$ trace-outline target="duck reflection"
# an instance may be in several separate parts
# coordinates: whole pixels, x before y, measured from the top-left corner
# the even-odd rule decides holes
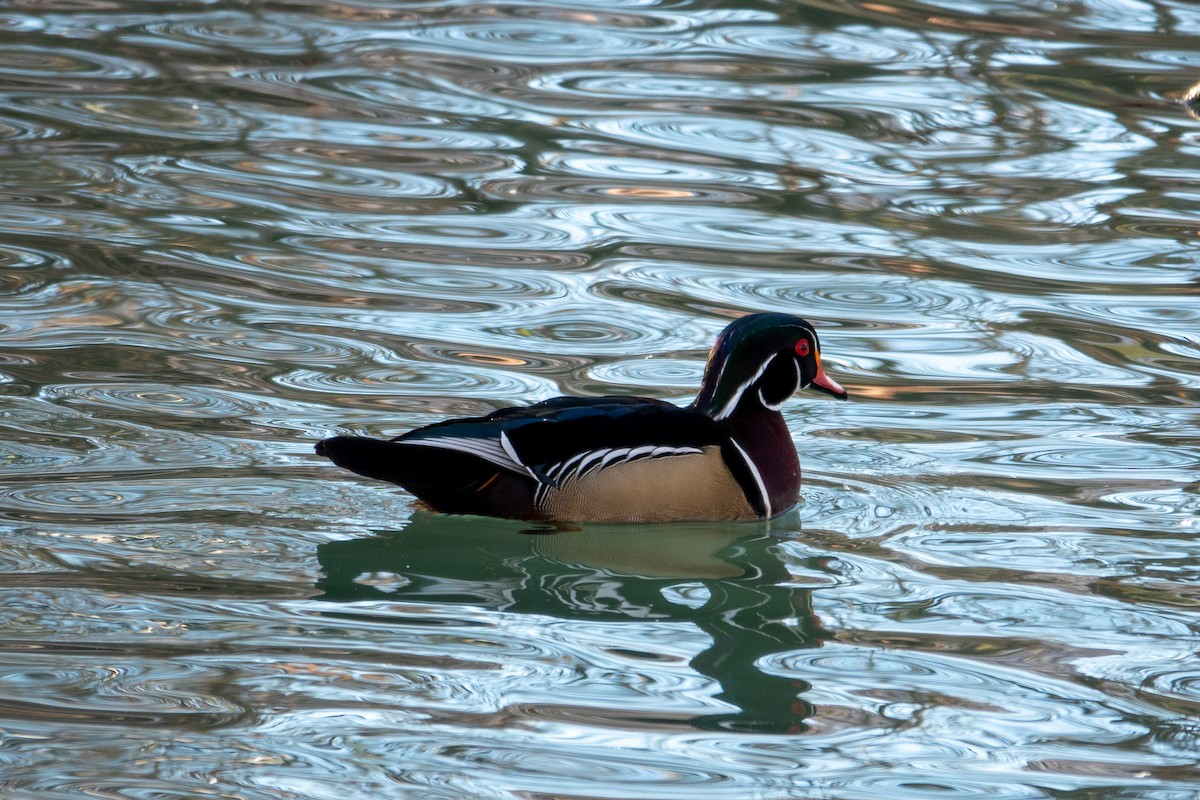
[[[812,612],[811,591],[789,585],[790,577],[767,525],[702,523],[647,526],[598,526],[563,532],[523,530],[519,522],[418,512],[404,529],[361,539],[327,543],[317,549],[324,576],[318,585],[327,601],[383,599],[490,607],[512,613],[526,613],[578,620],[675,622],[695,625],[711,637],[711,645],[691,659],[691,667],[720,685],[718,697],[737,710],[691,719],[697,728],[770,732],[800,732],[813,709],[800,696],[811,687],[802,680],[770,674],[758,666],[765,656],[819,645],[826,636]],[[385,574],[387,581],[371,580]]]

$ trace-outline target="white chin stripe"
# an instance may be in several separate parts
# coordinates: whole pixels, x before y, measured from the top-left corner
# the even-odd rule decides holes
[[[783,402],[775,404],[770,403],[763,397],[761,387],[758,391],[759,400],[763,407],[772,411],[778,411],[783,407]]]
[[[791,363],[795,372],[795,387],[776,403],[770,403],[763,396],[761,386],[757,391],[760,403],[767,409],[773,411],[779,411],[782,407],[788,398],[798,390],[801,377],[799,364],[792,358]]]

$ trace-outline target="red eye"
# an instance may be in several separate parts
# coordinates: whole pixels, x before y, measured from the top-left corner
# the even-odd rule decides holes
[[[808,356],[810,352],[810,346],[807,340],[802,339],[796,343],[795,348],[796,354],[802,357]]]

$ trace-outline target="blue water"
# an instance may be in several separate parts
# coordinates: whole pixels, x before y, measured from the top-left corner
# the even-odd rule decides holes
[[[0,797],[303,800],[378,798],[855,800],[989,797],[1079,800],[1200,798],[1200,422],[1200,191],[1200,122],[1180,99],[1200,77],[1200,7],[1186,2],[607,2],[157,2],[49,0],[0,6]],[[714,336],[733,317],[758,310],[800,313],[820,329],[825,369],[851,392],[848,404],[802,395],[784,409],[806,472],[801,507],[772,523],[584,528],[551,535],[515,523],[414,512],[404,491],[342,472],[312,454],[312,442],[336,433],[394,435],[421,424],[561,395],[640,394],[688,403]]]

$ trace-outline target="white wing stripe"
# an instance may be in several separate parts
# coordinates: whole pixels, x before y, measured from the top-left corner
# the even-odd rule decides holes
[[[620,448],[611,451],[601,461],[599,468],[602,469],[608,466],[618,460],[632,460],[632,452],[631,448]]]
[[[549,472],[556,482],[563,483],[579,479],[596,470],[601,470],[620,463],[626,463],[638,460],[672,456],[700,454],[704,451],[700,448],[689,446],[662,446],[646,445],[635,448],[617,448],[583,452],[574,456],[560,466],[556,464]]]
[[[589,454],[587,450],[575,455],[563,462],[559,462],[552,466],[547,474],[558,473],[550,475],[557,480],[558,476],[568,471],[568,469],[580,459]]]
[[[701,448],[691,447],[683,447],[657,446],[650,452],[649,457],[654,458],[662,456],[696,454],[703,452]]]
[[[499,440],[467,437],[440,437],[434,438],[397,441],[395,444],[433,447],[463,452],[480,458],[503,468],[520,472],[525,470],[524,465],[512,458]]]
[[[499,435],[499,442],[502,447],[515,464],[524,469],[537,483],[541,483],[541,480],[535,472],[521,461],[506,433],[502,430]]]
[[[699,454],[703,452],[700,447],[643,445],[635,448],[623,447],[581,452],[564,461],[555,463],[545,470],[545,475],[558,484],[578,479],[595,470],[601,470],[614,465],[639,460],[673,456]],[[507,435],[502,431],[497,439],[487,439],[468,437],[441,437],[400,441],[396,444],[441,448],[469,454],[511,471],[530,474],[540,485],[544,483],[533,470],[521,461]],[[550,487],[541,486],[539,492]]]
[[[590,469],[589,465],[602,459],[612,451],[609,450],[590,451],[576,466],[574,471],[578,477],[587,473]]]

